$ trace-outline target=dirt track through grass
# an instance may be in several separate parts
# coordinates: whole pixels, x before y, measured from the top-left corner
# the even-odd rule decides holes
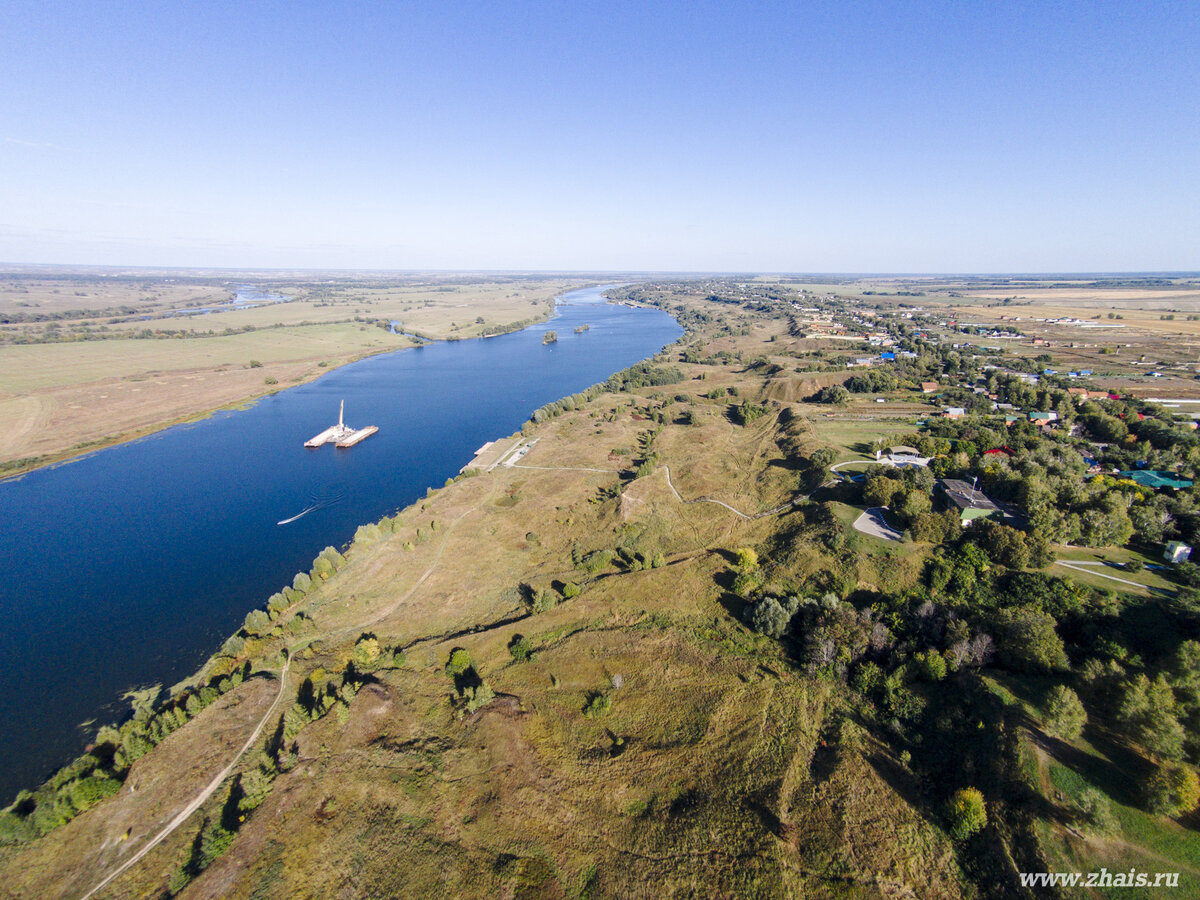
[[[111,883],[138,862],[188,820],[212,795],[229,776],[237,764],[259,738],[266,724],[275,713],[285,694],[292,654],[290,647],[279,677],[280,687],[277,696],[246,741],[226,766],[209,783],[206,787],[170,820],[165,827],[132,857],[83,896],[82,900],[87,900]],[[494,479],[490,490],[482,500],[459,515],[447,528],[435,558],[410,589],[393,603],[373,616],[360,623],[306,638],[306,642],[322,640],[368,628],[389,617],[422,586],[435,571],[443,558],[450,534],[461,521],[490,501],[496,492]]]
[[[260,720],[249,737],[223,770],[219,772],[199,794],[174,816],[162,830],[134,855],[83,896],[82,900],[87,900],[112,882],[135,864],[188,820],[195,811],[199,809],[231,774],[235,766],[257,740],[285,694],[291,658],[289,654],[285,660],[279,677],[280,689],[274,701]]]

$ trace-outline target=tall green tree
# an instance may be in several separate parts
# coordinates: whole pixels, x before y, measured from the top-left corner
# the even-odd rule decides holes
[[[1068,687],[1059,685],[1052,690],[1046,706],[1045,724],[1048,731],[1066,740],[1075,740],[1080,736],[1087,721],[1087,715],[1083,705],[1076,693]]]
[[[1143,746],[1158,756],[1170,760],[1177,760],[1183,757],[1185,733],[1175,714],[1175,696],[1165,675],[1160,674],[1152,681],[1142,673],[1127,683],[1122,693],[1116,717],[1121,732],[1131,740]]]
[[[1019,671],[1034,673],[1045,673],[1068,668],[1069,662],[1062,641],[1056,631],[1056,620],[1050,615],[1032,607],[1019,607],[999,611],[995,617],[996,636],[1000,661]]]

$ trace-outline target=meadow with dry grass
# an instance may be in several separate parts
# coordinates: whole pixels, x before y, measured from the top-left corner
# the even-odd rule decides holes
[[[541,278],[414,276],[321,278],[185,273],[136,273],[7,272],[0,279],[0,417],[7,425],[0,437],[0,472],[16,473],[122,440],[132,438],[316,378],[335,367],[370,355],[411,347],[421,339],[460,339],[501,332],[550,316],[554,298],[579,282]],[[231,307],[237,285],[252,277],[260,290],[289,298],[285,301]]]
[[[297,654],[295,678],[325,678],[352,664],[351,649],[363,632],[404,650],[405,663],[358,692],[345,722],[325,718],[300,734],[297,767],[277,781],[270,798],[241,828],[236,844],[187,889],[186,896],[251,896],[265,884],[277,894],[322,896],[346,888],[374,896],[445,892],[554,896],[635,895],[652,883],[665,893],[823,893],[856,883],[865,892],[915,891],[919,896],[960,896],[951,845],[930,823],[911,811],[869,757],[887,751],[848,723],[834,748],[826,732],[840,715],[828,687],[791,671],[777,649],[730,620],[721,579],[729,564],[721,548],[762,538],[771,524],[745,525],[716,505],[683,505],[671,494],[662,471],[634,482],[618,499],[594,502],[618,477],[611,450],[634,445],[642,425],[625,409],[613,422],[599,423],[585,412],[557,420],[522,463],[547,469],[506,468],[460,481],[400,515],[390,536],[352,550],[351,564],[303,602],[316,636]],[[15,896],[72,896],[144,838],[153,816],[118,841],[134,807],[180,795],[217,762],[186,752],[185,742],[215,725],[233,740],[266,695],[268,681],[251,678],[230,700],[243,718],[208,711],[135,766],[126,791],[40,841],[35,852],[9,856]],[[756,509],[789,496],[785,479],[762,477],[774,430],[768,424],[745,435],[716,415],[690,442],[662,444],[662,453],[677,461],[680,491],[702,491]],[[204,816],[198,816],[103,896],[157,896],[195,839]],[[457,647],[465,648],[498,699],[465,718],[457,711],[445,661]],[[641,572],[581,573],[572,558],[619,543],[666,564]],[[550,592],[565,580],[581,582],[582,593],[533,616],[520,600],[519,584]],[[584,714],[590,695],[611,695],[611,710],[598,720]],[[507,647],[520,634],[533,647],[529,661],[515,662]],[[612,468],[611,476],[553,469],[558,465]]]
[[[1066,739],[1048,736],[1044,693],[1061,675],[1020,675],[1003,668],[910,688],[931,710],[926,729],[884,715],[861,689],[814,667],[804,646],[748,628],[746,614],[756,597],[798,593],[857,604],[856,617],[880,601],[922,590],[944,549],[921,540],[888,541],[851,527],[864,510],[860,489],[808,464],[814,457],[866,467],[875,446],[908,437],[938,404],[913,385],[832,405],[810,403],[813,393],[847,379],[795,327],[792,313],[714,304],[682,287],[668,303],[691,330],[651,365],[679,370],[675,383],[607,392],[494,444],[463,475],[392,518],[363,528],[336,567],[318,565],[214,657],[202,672],[166,692],[166,710],[235,669],[249,674],[131,765],[118,792],[37,839],[0,846],[0,880],[14,897],[80,897],[145,847],[167,818],[233,758],[236,771],[197,811],[96,897],[411,896],[596,897],[601,896],[1022,897],[1017,872],[1127,865],[1173,867],[1195,888],[1198,846],[1191,818],[1147,814],[1130,774],[1153,770],[1148,759],[1100,728]],[[988,825],[972,837],[955,836],[946,805],[948,791],[963,778],[986,786]],[[1097,832],[1074,805],[1086,787],[1112,798],[1114,823]],[[1128,562],[1132,551],[1059,548],[1062,559]],[[238,757],[240,742],[264,721],[270,725],[250,753]],[[537,439],[515,466],[500,462],[519,441]],[[1167,615],[1140,594],[1129,608],[1150,617]],[[285,716],[266,712],[279,690],[293,706]],[[1145,571],[1134,576],[1153,588],[1173,583]]]

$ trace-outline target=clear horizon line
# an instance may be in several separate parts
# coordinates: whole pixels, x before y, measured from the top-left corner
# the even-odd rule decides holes
[[[1093,277],[1115,278],[1153,276],[1179,278],[1200,277],[1200,269],[1106,270],[1054,270],[1032,271],[1009,270],[951,271],[856,271],[759,269],[755,270],[617,269],[453,268],[306,267],[267,266],[210,266],[77,263],[45,263],[0,261],[0,269],[7,274],[24,270],[60,270],[64,271],[105,270],[159,272],[169,271],[239,273],[256,272],[295,273],[355,273],[416,275],[421,274],[472,274],[570,276],[612,276],[616,275],[716,277],[765,276],[815,278],[825,277],[848,278],[1006,278]]]

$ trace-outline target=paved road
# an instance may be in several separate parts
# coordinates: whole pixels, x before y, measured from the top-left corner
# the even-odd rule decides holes
[[[850,460],[837,463],[830,466],[830,472],[838,472],[841,467],[853,465],[889,465],[891,461],[864,459]]]
[[[884,508],[874,507],[868,509],[855,520],[853,527],[860,532],[885,540],[898,541],[902,540],[902,533],[891,527],[883,516]]]

